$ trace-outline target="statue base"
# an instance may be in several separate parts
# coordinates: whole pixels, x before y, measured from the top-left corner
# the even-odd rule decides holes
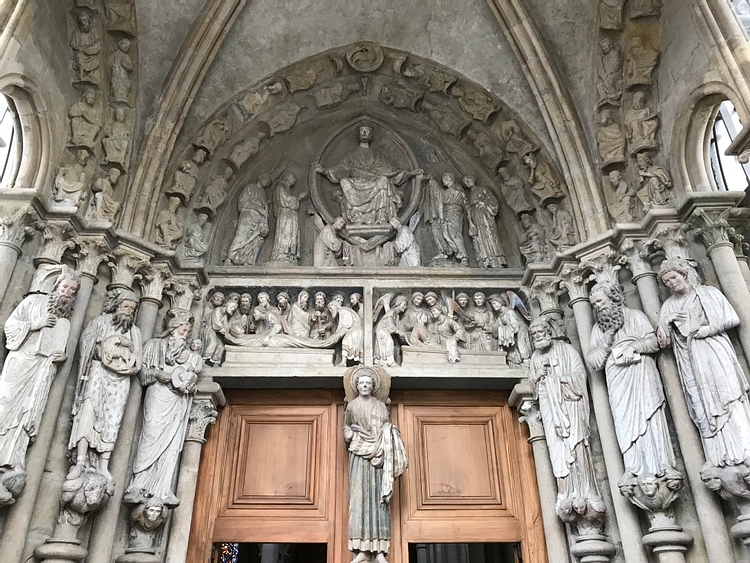
[[[87,550],[81,546],[81,542],[76,539],[57,539],[53,537],[49,539],[43,544],[37,547],[34,551],[35,558],[42,563],[68,563],[81,561],[87,556]]]
[[[349,236],[367,239],[377,236],[389,236],[393,231],[391,225],[387,224],[364,225],[366,224],[349,224],[345,227],[345,231]]]

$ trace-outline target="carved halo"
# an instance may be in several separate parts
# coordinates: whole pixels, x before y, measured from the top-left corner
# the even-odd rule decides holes
[[[391,385],[391,376],[387,371],[380,367],[358,366],[354,366],[346,371],[343,378],[345,391],[345,401],[350,402],[358,396],[356,389],[356,381],[358,377],[365,374],[373,378],[374,382],[373,396],[387,404]]]

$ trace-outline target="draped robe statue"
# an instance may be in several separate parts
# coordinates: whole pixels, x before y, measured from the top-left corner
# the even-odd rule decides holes
[[[476,184],[475,179],[471,176],[465,176],[462,182],[465,188],[470,190],[470,201],[468,214],[469,220],[469,234],[473,241],[475,252],[475,257],[478,267],[489,268],[505,267],[507,265],[504,253],[500,246],[496,220],[499,210],[499,202],[490,189]]]
[[[352,386],[357,392],[357,397],[347,405],[344,416],[344,437],[348,444],[349,458],[349,501],[348,546],[354,556],[353,563],[360,563],[374,559],[379,563],[385,563],[385,556],[390,550],[391,528],[389,503],[392,497],[394,479],[402,475],[407,466],[405,448],[398,429],[389,422],[389,412],[385,403],[373,395],[381,384],[379,376],[373,369],[361,368],[352,373]]]
[[[307,197],[307,192],[299,195],[292,194],[291,191],[297,180],[295,175],[289,171],[275,186],[273,198],[273,210],[276,217],[276,226],[272,252],[270,262],[297,264],[299,260],[299,224],[298,213],[301,200]]]
[[[239,198],[238,205],[239,215],[236,232],[228,253],[228,260],[234,265],[255,265],[266,237],[269,233],[268,218],[268,203],[263,190],[271,185],[271,179],[263,174],[258,180],[257,184],[248,184],[243,190]]]
[[[392,366],[395,362],[395,350],[394,335],[398,336],[403,342],[407,342],[407,337],[404,331],[402,318],[407,309],[408,303],[407,299],[402,296],[396,296],[391,307],[376,324],[375,333],[374,360],[376,364],[384,366]]]

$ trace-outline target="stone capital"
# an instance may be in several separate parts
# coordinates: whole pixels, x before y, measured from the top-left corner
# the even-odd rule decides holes
[[[160,303],[165,289],[171,285],[172,281],[171,276],[171,271],[166,264],[149,264],[139,270],[141,277],[139,281],[142,289],[142,299],[148,299]]]
[[[217,404],[215,397],[209,394],[198,393],[193,400],[189,416],[185,442],[193,442],[206,443],[205,433],[209,425],[215,424],[218,415]]]
[[[557,278],[551,277],[536,277],[527,288],[527,292],[531,298],[537,301],[540,307],[541,314],[556,312],[561,312],[559,301],[560,290],[559,286],[561,281]]]
[[[624,261],[620,253],[613,247],[608,246],[594,253],[581,258],[581,268],[586,271],[591,273],[598,283],[606,281],[618,283],[618,273],[621,268]]]
[[[656,275],[649,260],[649,254],[645,245],[644,241],[627,238],[620,244],[620,250],[622,257],[622,263],[631,271],[634,281],[643,276],[654,276]]]
[[[30,206],[25,206],[2,215],[0,219],[0,245],[5,245],[13,247],[18,252],[20,252],[20,248],[27,238],[36,232],[35,221],[36,223],[36,215]]]
[[[586,286],[587,277],[585,268],[580,264],[566,264],[560,269],[559,285],[569,294],[571,307],[575,302],[588,299],[588,290]]]
[[[666,259],[683,258],[690,258],[690,253],[688,241],[685,235],[687,227],[679,223],[664,223],[658,225],[648,240],[644,241],[644,246],[648,252],[653,253],[660,251],[664,253]]]
[[[44,225],[42,231],[43,242],[34,260],[36,265],[46,263],[59,264],[65,251],[74,248],[77,244],[77,239],[75,231],[68,221],[47,221]]]
[[[112,259],[107,263],[111,270],[112,277],[111,282],[108,286],[108,289],[120,287],[121,288],[133,289],[134,280],[141,276],[136,272],[149,263],[149,256],[127,246],[119,246],[112,252]]]
[[[200,291],[201,285],[195,276],[179,276],[172,279],[170,287],[166,292],[169,296],[171,301],[171,307],[176,309],[191,310],[194,302],[199,301],[201,297]]]
[[[697,207],[692,212],[686,221],[690,233],[694,236],[700,236],[709,253],[714,248],[721,246],[734,246],[729,238],[736,235],[735,229],[730,225],[729,218],[740,214],[740,210],[734,207],[717,208],[715,207],[707,209],[702,207]]]
[[[111,258],[108,253],[109,249],[106,240],[103,236],[83,236],[78,239],[79,250],[77,257],[77,268],[84,275],[96,280],[99,266],[101,263],[106,261]]]

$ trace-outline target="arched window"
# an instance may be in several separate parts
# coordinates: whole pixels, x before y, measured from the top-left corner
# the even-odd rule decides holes
[[[750,164],[742,165],[735,156],[725,154],[726,150],[742,129],[742,125],[736,110],[731,101],[723,101],[720,105],[710,136],[710,156],[712,171],[719,191],[745,191],[750,183]]]
[[[12,100],[3,94],[0,94],[0,189],[8,188],[12,187],[19,168],[19,164],[21,153],[21,127],[17,112]]]

